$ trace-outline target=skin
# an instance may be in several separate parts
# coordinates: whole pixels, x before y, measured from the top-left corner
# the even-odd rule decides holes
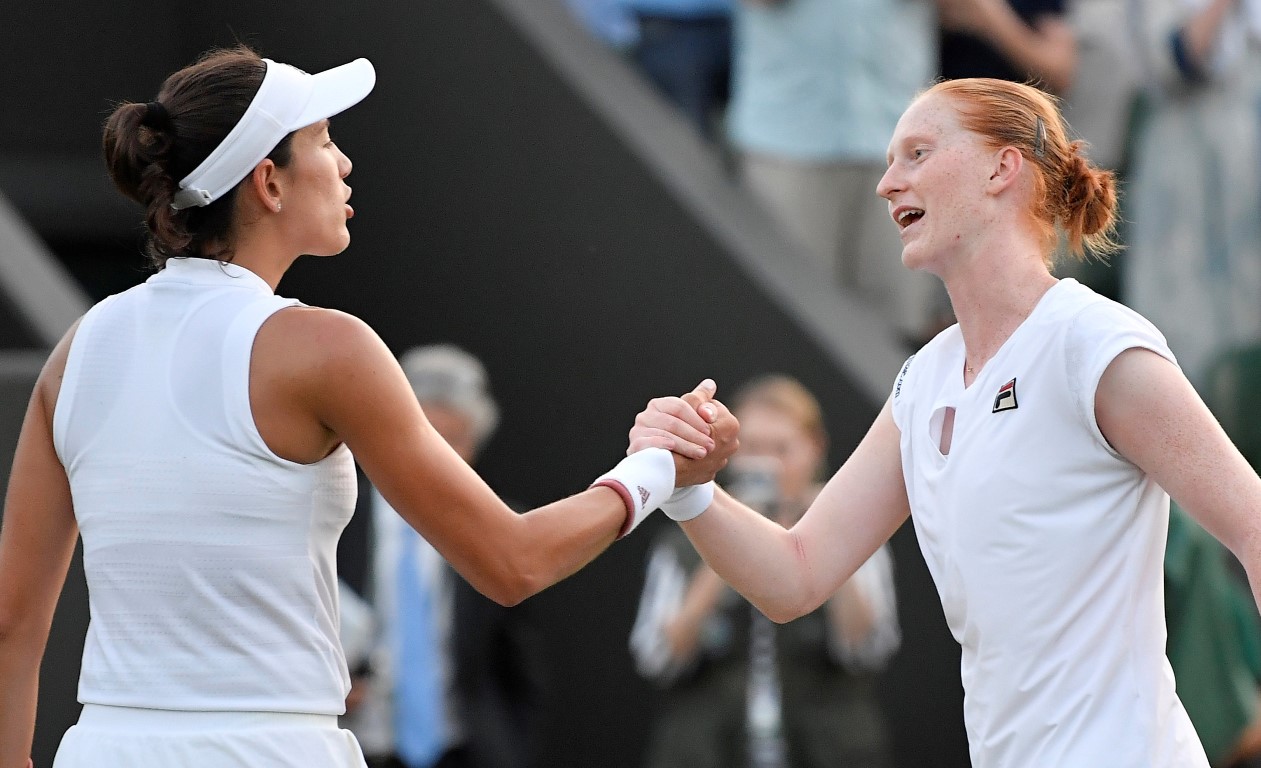
[[[1058,94],[1065,94],[1073,86],[1077,63],[1076,35],[1070,23],[1061,16],[1046,14],[1037,17],[1032,25],[1025,22],[1012,8],[1006,0],[938,0],[937,5],[942,26],[953,31],[964,32],[984,40],[1026,74],[1042,82],[1048,90]]]
[[[1205,69],[1214,53],[1221,30],[1232,12],[1240,5],[1239,0],[1214,0],[1191,17],[1184,28],[1185,40],[1189,53],[1198,69]]]
[[[825,458],[826,444],[820,437],[807,431],[801,424],[779,409],[753,403],[740,409],[736,415],[740,424],[741,446],[735,458],[771,461],[775,465],[781,500],[780,511],[775,520],[781,526],[790,527],[797,521],[817,492],[816,478]],[[701,564],[693,576],[677,613],[663,625],[663,631],[674,656],[681,659],[688,658],[696,651],[705,621],[716,609],[726,587],[725,582],[709,566]],[[827,601],[829,619],[836,637],[849,647],[856,647],[865,642],[874,628],[875,618],[871,601],[855,582],[847,581],[838,588]]]
[[[280,457],[304,464],[319,461],[344,442],[386,500],[480,591],[502,604],[512,605],[577,571],[611,544],[626,519],[626,509],[616,491],[599,486],[519,516],[502,502],[442,437],[424,414],[393,354],[372,329],[354,316],[328,309],[297,307],[278,311],[260,329],[253,348],[249,386],[254,419],[265,442]],[[36,384],[19,438],[0,531],[0,681],[0,766],[26,766],[34,728],[38,673],[54,610],[78,536],[67,475],[52,447],[52,418],[73,333],[73,327],[54,349]],[[266,159],[240,184],[230,240],[237,264],[261,276],[273,289],[299,255],[332,256],[347,248],[351,161],[329,137],[327,120],[295,132],[292,161],[284,169]],[[735,420],[712,409],[701,415],[693,407],[681,418],[694,445],[673,445],[698,461],[676,458],[676,483],[681,486],[710,480],[735,448]]]
[[[889,169],[878,188],[895,217],[905,205],[925,210],[924,219],[902,230],[905,263],[941,275],[955,305],[969,363],[977,372],[1056,281],[1047,271],[1036,225],[1030,214],[1030,167],[1014,147],[991,148],[961,127],[947,96],[928,94],[913,103],[899,122],[889,149]],[[902,472],[898,430],[887,401],[866,435],[797,524],[786,530],[719,491],[707,512],[682,526],[709,566],[772,619],[787,622],[816,608],[908,518],[909,508]],[[1095,397],[1096,419],[1109,443],[1161,486],[1206,529],[1224,543],[1247,569],[1255,598],[1261,605],[1261,480],[1237,450],[1178,368],[1152,351],[1133,348],[1117,356],[1104,372]],[[663,444],[661,434],[677,434],[671,413],[650,410],[640,413],[631,432],[632,449]],[[723,407],[702,391],[681,398],[688,405]],[[975,375],[959,371],[969,385]]]
[[[1052,92],[1065,94],[1073,84],[1077,63],[1076,34],[1070,24],[1058,15],[1045,14],[1036,18],[1033,25],[1027,24],[1011,7],[1006,0],[934,0],[941,25],[947,29],[970,34],[987,42],[1028,75],[1041,81]],[[758,8],[775,8],[787,0],[742,0],[745,5]],[[1219,0],[1219,2],[1237,2],[1237,0]]]

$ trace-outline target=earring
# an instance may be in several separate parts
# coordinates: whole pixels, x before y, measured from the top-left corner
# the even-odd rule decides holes
[[[276,213],[280,213],[282,208],[281,202],[280,204],[279,201],[276,205],[275,210]]]

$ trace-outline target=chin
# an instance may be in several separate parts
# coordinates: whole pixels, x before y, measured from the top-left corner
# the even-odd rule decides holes
[[[913,271],[923,271],[938,275],[937,262],[933,255],[913,244],[905,247],[902,252],[902,262],[905,267]]]

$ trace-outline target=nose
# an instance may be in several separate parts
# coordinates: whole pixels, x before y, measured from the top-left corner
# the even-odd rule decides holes
[[[901,189],[903,185],[900,177],[897,171],[897,163],[888,165],[889,166],[877,185],[876,191],[879,196],[887,199],[891,199],[892,195]]]
[[[339,149],[338,167],[340,176],[342,179],[346,178],[351,172],[353,165],[351,161],[347,155]]]

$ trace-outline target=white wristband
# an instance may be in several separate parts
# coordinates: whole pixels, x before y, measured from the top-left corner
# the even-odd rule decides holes
[[[598,478],[592,485],[610,487],[621,495],[627,511],[626,521],[618,535],[621,539],[642,522],[653,511],[669,498],[674,491],[675,469],[673,453],[662,448],[648,448],[629,455],[608,472]]]
[[[707,509],[712,503],[714,495],[714,482],[710,481],[702,484],[684,487],[676,490],[661,506],[662,511],[670,518],[678,523],[694,519]]]

